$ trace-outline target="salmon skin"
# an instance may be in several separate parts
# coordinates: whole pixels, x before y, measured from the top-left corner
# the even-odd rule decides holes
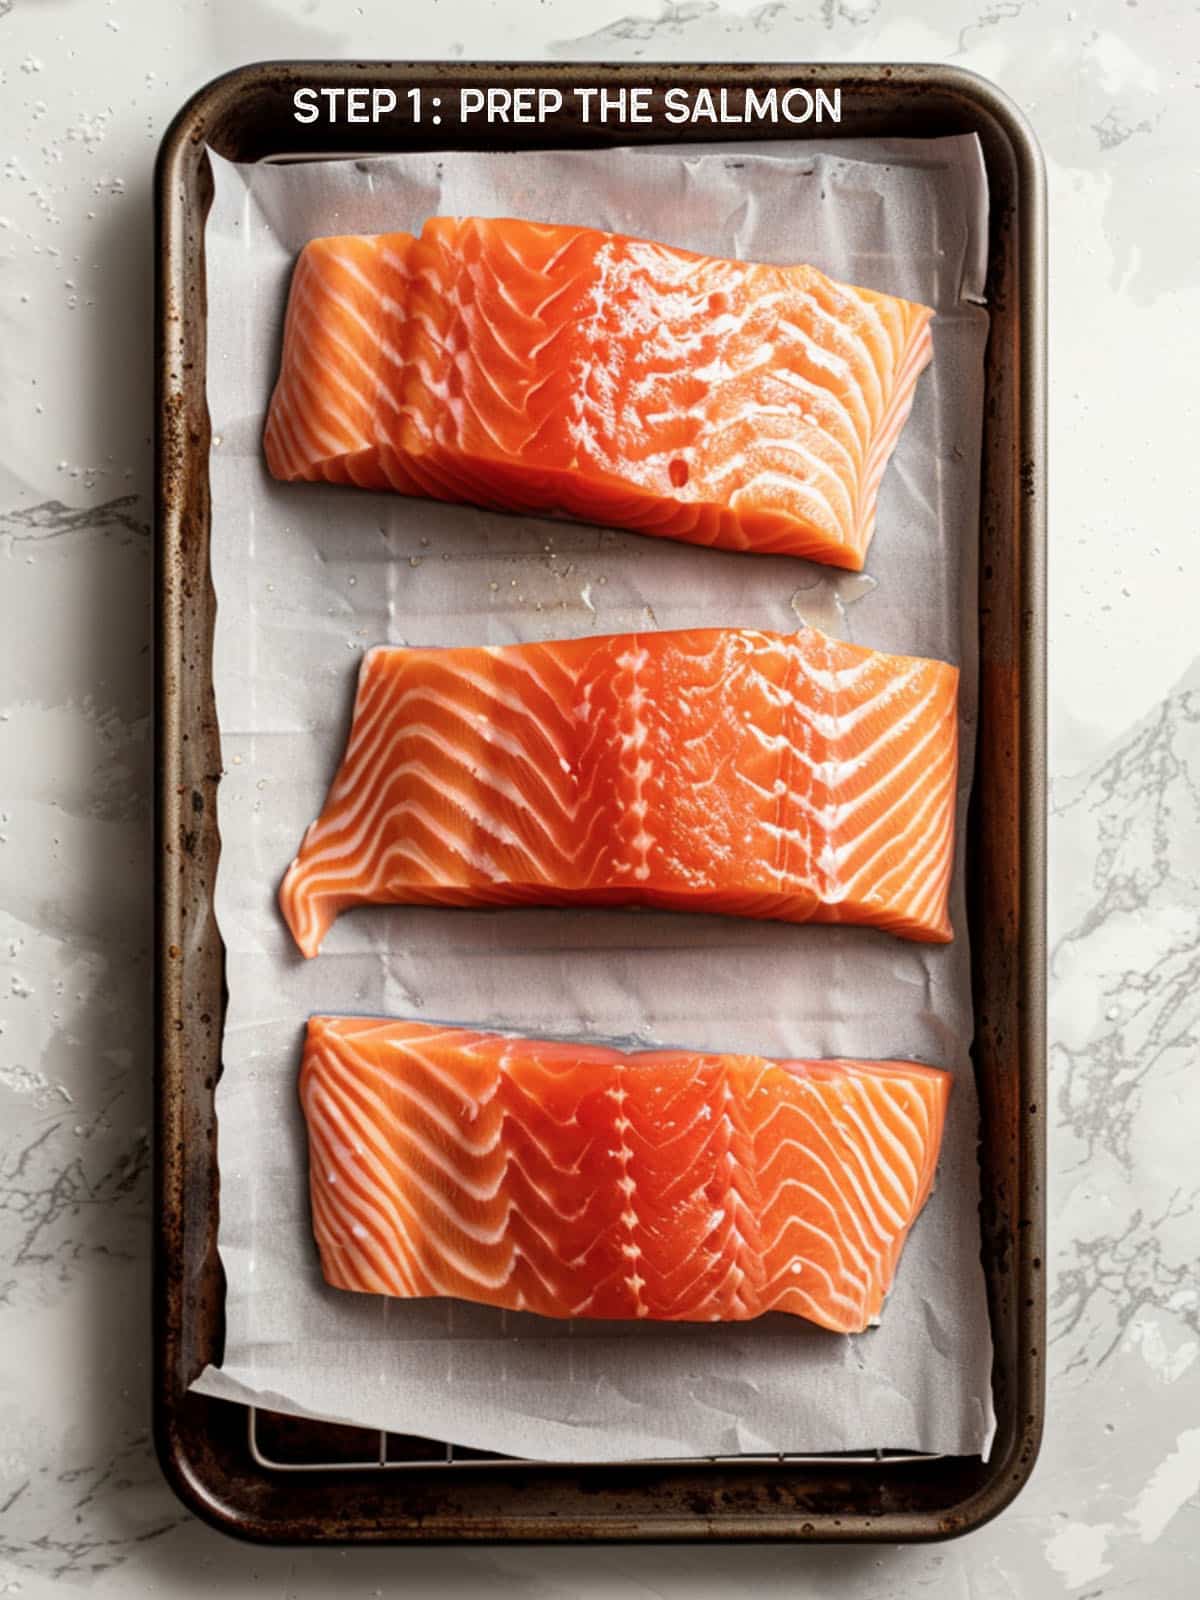
[[[280,480],[324,480],[534,514],[558,514],[710,546],[800,556],[859,571],[873,531],[880,480],[912,406],[917,379],[932,355],[931,309],[892,296],[835,282],[811,266],[774,266],[723,260],[598,230],[511,220],[437,218],[427,220],[421,233],[315,239],[299,255],[290,291],[280,372],[264,432],[268,468]]]
[[[773,1310],[792,1313],[839,1333],[859,1332],[877,1319],[909,1230],[933,1185],[951,1079],[945,1072],[907,1062],[791,1061],[667,1050],[627,1055],[615,1049],[519,1038],[405,1021],[316,1016],[309,1022],[300,1089],[309,1138],[312,1215],[324,1277],[335,1288],[402,1297],[448,1296],[543,1316],[741,1322]]]
[[[676,631],[481,648],[376,648],[364,656],[348,746],[319,819],[309,828],[280,889],[281,910],[303,954],[314,956],[333,918],[348,907],[374,902],[444,905],[636,905],[774,919],[869,924],[917,940],[944,942],[951,938],[947,901],[953,853],[957,747],[957,669],[937,661],[884,654],[806,630],[787,636],[749,630]]]

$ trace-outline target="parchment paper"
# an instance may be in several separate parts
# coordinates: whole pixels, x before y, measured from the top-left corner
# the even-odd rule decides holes
[[[788,631],[804,620],[878,648],[948,658],[963,667],[961,816],[965,816],[976,702],[975,600],[987,203],[979,148],[970,138],[771,148],[424,155],[286,166],[232,166],[213,156],[217,190],[207,229],[216,696],[223,748],[217,913],[228,954],[229,1003],[219,1090],[220,1250],[228,1282],[225,1364],[201,1375],[204,1392],[523,1456],[580,1460],[875,1448],[986,1453],[993,1427],[990,1337],[979,1254],[976,1099],[967,1056],[972,1029],[961,847],[952,903],[956,942],[936,949],[865,931],[629,911],[366,909],[340,919],[315,962],[301,961],[277,912],[274,893],[341,755],[361,650],[376,642],[451,645],[722,623]],[[409,229],[437,213],[506,215],[606,227],[726,256],[815,264],[838,277],[933,304],[935,355],[883,487],[868,576],[849,576],[792,559],[715,552],[637,535],[334,488],[273,483],[259,445],[294,255],[312,235]],[[913,1057],[956,1073],[937,1190],[913,1231],[878,1329],[841,1338],[780,1314],[746,1325],[558,1323],[451,1302],[400,1302],[336,1292],[323,1285],[310,1232],[305,1141],[295,1087],[304,1020],[313,1010],[392,1015],[600,1040],[794,1056]]]

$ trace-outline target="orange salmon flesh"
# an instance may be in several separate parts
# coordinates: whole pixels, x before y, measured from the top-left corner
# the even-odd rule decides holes
[[[302,953],[312,957],[339,912],[372,902],[454,906],[629,905],[783,920],[862,924],[916,940],[946,942],[952,937],[947,905],[953,858],[957,756],[957,670],[943,662],[881,653],[806,630],[787,636],[749,630],[692,630],[477,648],[377,648],[363,660],[348,745],[320,816],[309,828],[279,890],[282,912]]]
[[[933,1184],[951,1081],[947,1073],[908,1062],[790,1061],[667,1050],[630,1055],[608,1048],[533,1040],[402,1021],[315,1016],[309,1024],[299,1091],[309,1133],[312,1218],[324,1277],[335,1288],[406,1298],[448,1296],[543,1316],[741,1322],[773,1310],[792,1313],[836,1332],[860,1332],[878,1317],[906,1237]]]
[[[835,282],[811,266],[777,266],[726,260],[603,231],[514,220],[439,217],[420,232],[316,239],[297,258],[287,310],[281,367],[263,440],[270,472],[283,480],[322,480],[531,514],[557,514],[704,545],[799,556],[859,571],[874,529],[880,481],[911,409],[918,377],[932,356],[931,309],[882,293]]]

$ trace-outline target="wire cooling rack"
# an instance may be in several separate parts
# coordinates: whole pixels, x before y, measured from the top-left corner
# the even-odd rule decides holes
[[[264,1469],[284,1473],[353,1472],[480,1468],[503,1460],[506,1467],[544,1468],[545,1462],[504,1457],[494,1453],[416,1437],[300,1419],[248,1407],[248,1437],[251,1456]],[[939,1458],[933,1454],[887,1450],[825,1454],[767,1452],[701,1457],[712,1466],[767,1462],[844,1465],[863,1464],[883,1467]],[[682,1458],[655,1462],[660,1465],[694,1465],[694,1459]]]

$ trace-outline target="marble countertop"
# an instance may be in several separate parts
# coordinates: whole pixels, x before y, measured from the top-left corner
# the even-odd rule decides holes
[[[0,1596],[356,1595],[415,1593],[565,1596],[894,1596],[1192,1595],[1200,1530],[1200,1170],[1195,1156],[1200,1100],[1200,659],[1194,618],[1200,556],[1187,508],[1200,407],[1191,374],[1200,349],[1200,211],[1195,202],[1195,72],[1200,16],[1182,3],[907,0],[552,0],[536,7],[513,0],[177,0],[0,0],[0,1365]],[[952,61],[995,78],[1030,116],[1046,149],[1051,203],[1051,1075],[1050,1411],[1046,1442],[1032,1484],[1000,1521],[953,1545],[870,1550],[263,1551],[232,1544],[183,1513],[160,1478],[149,1439],[150,765],[152,158],[170,115],[206,78],[252,58],[350,55],[580,59]]]

